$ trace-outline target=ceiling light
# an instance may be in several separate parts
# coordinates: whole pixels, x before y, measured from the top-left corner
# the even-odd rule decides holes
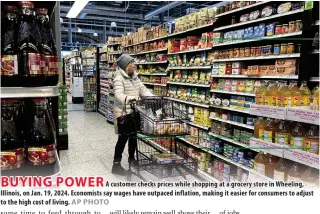
[[[82,29],[78,27],[78,28],[77,32],[81,33],[82,31]]]
[[[96,33],[97,32],[93,33],[93,36],[97,37],[99,35]]]
[[[116,27],[117,26],[116,22],[111,22],[111,27]]]
[[[67,15],[68,18],[76,18],[78,15],[83,9],[85,7],[89,1],[90,0],[76,0],[73,4]]]

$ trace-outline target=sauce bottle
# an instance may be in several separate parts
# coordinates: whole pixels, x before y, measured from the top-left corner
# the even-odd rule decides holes
[[[306,81],[302,81],[302,83],[300,87],[301,97],[302,95],[303,106],[309,106],[310,104],[310,100],[311,94],[310,90],[307,85],[307,82]]]
[[[299,122],[298,121],[291,132],[290,145],[290,146],[295,148],[296,149],[303,149],[303,144],[306,133],[305,129],[304,128],[302,123]]]
[[[259,117],[256,121],[254,125],[254,135],[256,138],[263,139],[264,134],[265,122],[264,118],[263,117]]]
[[[1,40],[1,83],[2,87],[19,86],[18,71],[17,43],[16,45],[17,37],[18,15],[18,7],[11,5],[5,5],[4,7],[5,15],[2,21],[1,28],[2,33]]]
[[[289,170],[288,173],[287,178],[287,182],[293,181],[300,182],[301,182],[301,164],[300,166],[297,162],[293,162],[293,164]]]
[[[263,175],[265,175],[266,171],[266,167],[267,163],[268,162],[267,157],[263,152],[259,152],[256,156],[254,160],[254,170]]]
[[[264,105],[266,101],[265,100],[265,95],[267,90],[266,83],[264,82],[262,82],[260,86],[259,86],[255,92],[255,104],[262,105]]]
[[[315,154],[319,154],[319,146],[320,142],[319,137],[319,127],[314,125],[311,125],[307,133],[307,135],[305,139],[304,138],[304,143],[303,148],[304,146],[305,151]]]
[[[301,176],[301,180],[304,184],[306,186],[309,188],[314,188],[318,186],[319,184],[319,171],[311,167],[307,167],[307,169],[303,172]]]
[[[267,161],[266,168],[266,176],[270,177],[268,178],[273,178],[274,174],[274,170],[279,160],[279,157],[274,156],[270,154],[268,154],[267,157],[268,163]]]
[[[278,92],[276,103],[277,106],[280,107],[286,107],[291,106],[291,93],[289,89],[289,86],[285,83],[287,82],[282,82],[280,88]]]
[[[266,141],[270,142],[274,142],[275,134],[275,133],[277,129],[277,125],[275,120],[271,118],[268,118],[265,123],[264,131],[263,136],[263,140]]]
[[[285,145],[289,145],[290,139],[289,140],[291,133],[290,124],[287,122],[283,120],[279,120],[281,121],[278,123],[277,129],[275,133],[275,143],[278,144]]]
[[[277,94],[277,84],[275,83],[271,83],[268,87],[266,92],[265,95],[265,105],[272,106],[276,106]]]
[[[43,86],[45,82],[45,76],[41,70],[40,66],[41,62],[41,46],[40,44],[42,40],[40,32],[38,27],[35,21],[34,4],[28,1],[21,1],[19,3],[21,10],[20,24],[18,36],[18,40],[17,44],[19,49],[18,54],[19,73],[22,78],[20,82],[21,86],[33,87],[38,86]]]
[[[286,164],[285,159],[281,158],[280,159],[276,165],[274,169],[274,174],[273,179],[275,180],[286,181],[287,179],[287,173],[289,169],[288,168]]]
[[[291,95],[291,106],[302,106],[303,103],[302,96],[301,92],[298,86],[297,87],[297,83],[298,82],[294,81],[292,82],[291,83],[290,89]]]

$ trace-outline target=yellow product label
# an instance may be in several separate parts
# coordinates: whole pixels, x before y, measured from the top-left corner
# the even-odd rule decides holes
[[[255,103],[261,105],[263,105],[265,102],[264,98],[265,100],[265,96],[261,94],[257,94],[255,97]]]
[[[284,181],[285,179],[285,173],[283,172],[279,172],[281,171],[274,170],[274,180]]]
[[[301,96],[293,96],[292,99],[292,105],[295,106],[302,106],[303,104],[303,100]]]
[[[265,175],[265,165],[263,164],[254,162],[254,170],[263,175]]]
[[[276,101],[276,105],[280,107],[287,107],[288,105],[288,97],[282,96],[278,96]]]
[[[272,131],[268,131],[264,130],[263,135],[263,140],[270,142],[272,142],[272,138],[273,134],[272,136]]]
[[[309,138],[304,140],[303,146],[306,151],[314,154],[318,154],[319,152],[319,139]]]
[[[287,145],[289,144],[289,134],[283,133],[275,133],[275,142],[276,144]]]
[[[302,149],[303,147],[304,138],[302,137],[292,137],[291,140],[291,144],[289,145],[297,149]]]
[[[309,106],[310,104],[310,96],[304,95],[306,96],[302,96],[303,104],[305,106]]]
[[[44,152],[47,150],[45,148],[35,147],[29,147],[28,150],[28,152]]]
[[[276,96],[265,96],[265,105],[274,106],[276,106],[276,100],[277,100]]]
[[[258,135],[259,139],[264,139],[264,129],[259,129],[258,131]]]

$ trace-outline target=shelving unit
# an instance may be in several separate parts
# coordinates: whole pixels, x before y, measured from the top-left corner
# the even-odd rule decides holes
[[[82,60],[84,72],[83,75],[84,103],[84,107],[85,111],[97,111],[97,86],[95,58],[93,57],[83,57]]]

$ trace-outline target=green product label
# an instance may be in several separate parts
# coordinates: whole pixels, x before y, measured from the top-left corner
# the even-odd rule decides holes
[[[308,10],[313,9],[313,1],[306,1],[305,4],[305,10]]]

